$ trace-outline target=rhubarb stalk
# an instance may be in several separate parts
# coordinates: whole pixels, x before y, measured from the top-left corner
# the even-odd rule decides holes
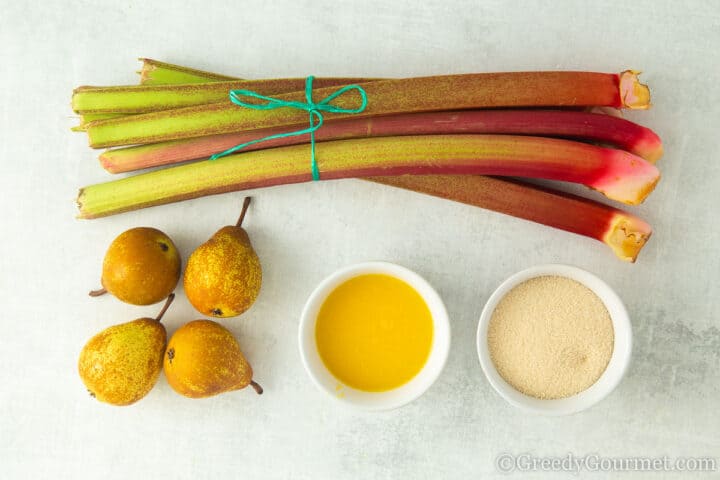
[[[317,147],[317,162],[323,180],[353,177],[413,174],[481,174],[521,176],[581,183],[601,192],[610,198],[630,204],[640,203],[652,190],[659,179],[659,173],[653,165],[630,153],[571,141],[536,137],[477,135],[434,135],[344,140],[325,142]],[[172,167],[84,188],[78,198],[81,218],[92,218],[135,209],[213,194],[276,185],[311,181],[309,164],[310,149],[306,144],[242,153],[221,158]]]
[[[238,77],[233,77],[194,69],[145,58],[141,58],[142,64],[140,84],[167,85],[187,83],[202,83],[218,81],[239,80],[245,80]],[[634,71],[623,72],[620,77],[621,89],[623,93],[623,104],[628,105],[635,105],[629,108],[647,108],[649,104],[649,92],[646,86],[636,81],[638,72]],[[385,80],[381,78],[377,80]]]
[[[119,114],[105,113],[103,114],[86,114],[80,115],[80,124],[77,126],[71,128],[72,131],[86,131],[87,125],[91,122],[100,120],[104,120],[126,116],[125,114]]]
[[[316,134],[316,141],[325,141],[354,138],[411,135],[446,134],[522,134],[527,135],[581,138],[601,143],[612,144],[653,162],[662,155],[662,145],[657,135],[651,130],[624,119],[607,115],[573,111],[549,110],[470,110],[464,111],[423,113],[364,118],[352,118],[326,122]],[[288,127],[277,127],[260,131],[226,134],[109,150],[100,155],[100,162],[105,169],[113,173],[125,172],[205,158],[251,140],[288,131]],[[245,151],[300,144],[309,142],[309,134],[275,139],[247,146]],[[299,124],[289,129],[303,128]]]
[[[365,117],[404,113],[498,107],[588,106],[592,105],[635,108],[646,108],[650,102],[646,86],[639,84],[635,72],[625,72],[619,75],[581,72],[521,72],[511,73],[454,75],[378,81],[362,84],[368,95],[369,103],[366,109],[355,117]],[[88,125],[87,131],[91,146],[95,148],[125,145],[141,144],[299,124],[306,120],[307,112],[286,108],[264,111],[241,108],[228,101],[216,103],[187,107],[101,121]],[[188,96],[199,85],[227,93],[229,84],[223,82],[195,85],[170,85],[170,89],[186,88]],[[358,101],[352,94],[336,98],[334,103],[343,108],[356,108]],[[281,100],[304,101],[304,91],[276,95]],[[335,92],[335,87],[314,89],[314,98],[321,99]],[[164,101],[159,93],[147,95],[167,108],[177,105]],[[348,114],[327,114],[328,119],[346,117]],[[137,87],[107,87],[124,89],[137,88],[163,88],[159,86]],[[117,91],[118,97],[123,100],[126,92]]]
[[[532,186],[513,180],[470,175],[425,175],[419,176],[375,177],[366,180],[436,196],[514,216],[599,240],[610,247],[621,260],[633,262],[651,235],[652,229],[645,221],[631,214],[585,198],[537,186]]]
[[[213,81],[224,81],[241,80],[233,77],[162,62],[155,60],[141,57],[142,67],[140,71],[140,84],[145,85],[189,84],[194,83],[205,83]]]
[[[301,90],[305,87],[305,78],[288,79],[238,80],[218,82],[181,84],[177,85],[140,85],[104,87],[82,86],[75,89],[72,98],[72,108],[77,114],[133,114],[160,111],[227,101],[229,91],[236,89],[252,90],[264,95],[273,95]],[[369,79],[347,78],[316,78],[314,84],[319,88],[362,82]]]

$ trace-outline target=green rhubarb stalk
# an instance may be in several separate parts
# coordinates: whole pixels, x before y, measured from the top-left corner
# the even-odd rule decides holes
[[[80,124],[76,126],[71,128],[72,131],[86,131],[87,125],[91,122],[99,120],[106,120],[112,118],[116,118],[126,116],[125,114],[117,114],[105,113],[103,114],[86,114],[80,115]]]
[[[581,72],[519,72],[510,73],[457,75],[378,81],[363,84],[369,99],[368,108],[354,117],[367,117],[392,114],[477,108],[520,107],[576,106],[594,105],[635,108],[648,108],[650,95],[646,87],[638,82],[636,73],[608,74]],[[96,122],[86,128],[91,146],[95,148],[149,143],[299,124],[307,120],[307,112],[288,108],[262,111],[238,107],[229,101],[163,111]],[[346,108],[357,108],[358,100],[353,94],[336,98],[334,104]],[[337,90],[334,86],[314,89],[314,98],[323,99]],[[304,91],[276,95],[281,100],[304,101]],[[198,84],[214,88],[222,86],[226,95],[229,83]],[[329,114],[327,118],[343,118],[348,114]],[[168,88],[192,88],[181,85]]]
[[[95,114],[84,114],[80,115],[81,123],[88,123],[99,120],[105,120],[125,116],[124,114],[106,113],[99,113]]]
[[[156,85],[187,84],[239,80],[238,78],[171,64],[147,58],[141,58],[142,66],[139,72],[141,85]],[[129,115],[126,113],[88,113],[81,116],[81,124],[72,128],[73,131],[85,131],[87,124],[93,121],[119,117]]]
[[[618,201],[633,204],[640,203],[652,190],[659,179],[659,173],[655,166],[630,153],[572,141],[546,138],[500,135],[428,135],[344,140],[325,142],[318,146],[316,155],[318,167],[324,180],[354,177],[412,174],[482,174],[520,176],[550,179],[584,184]],[[83,188],[78,197],[81,218],[91,218],[213,194],[276,185],[311,181],[310,148],[306,144],[242,153],[221,158],[172,167]]]
[[[94,113],[133,114],[160,111],[227,101],[229,91],[236,89],[248,89],[264,95],[275,95],[304,89],[305,78],[287,79],[239,80],[229,81],[172,85],[140,85],[101,87],[91,86],[82,86],[75,89],[72,98],[72,108],[77,113],[83,114]],[[368,80],[355,78],[317,78],[314,83],[318,88],[343,85]]]
[[[625,261],[634,262],[653,231],[645,221],[627,212],[581,197],[513,180],[471,175],[417,175],[415,176],[373,177],[367,180],[391,186],[402,188],[491,210],[567,231],[598,240],[610,247],[617,257]]]
[[[212,81],[222,81],[241,80],[237,78],[176,65],[147,58],[140,58],[142,65],[141,69],[138,73],[140,74],[140,84],[145,85],[189,84],[196,83],[204,83]]]
[[[355,138],[412,135],[451,134],[517,134],[539,136],[573,137],[616,146],[653,162],[662,155],[662,145],[658,136],[651,130],[624,119],[607,115],[573,111],[549,110],[469,110],[463,111],[405,114],[364,118],[350,118],[326,122],[322,128],[315,133],[317,142]],[[251,140],[285,132],[289,127],[276,127],[254,132],[241,132],[108,150],[99,156],[101,165],[111,173],[120,173],[205,158]],[[309,134],[275,139],[250,145],[243,150],[248,151],[300,144],[309,142]],[[290,129],[303,128],[298,124]]]

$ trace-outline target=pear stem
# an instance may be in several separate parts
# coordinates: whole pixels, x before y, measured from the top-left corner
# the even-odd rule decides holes
[[[243,221],[251,201],[251,197],[247,196],[249,197],[245,197],[240,215],[236,224],[237,227],[241,227]]]
[[[155,319],[156,321],[160,322],[163,316],[173,301],[175,297],[175,293],[171,293],[167,298],[167,299],[164,305]]]
[[[263,394],[263,388],[257,383],[253,380],[252,379],[249,385],[256,391],[256,393],[259,395]]]
[[[93,290],[89,292],[89,296],[93,297],[97,297],[105,294],[108,291],[104,288],[100,288],[102,289],[94,290]]]

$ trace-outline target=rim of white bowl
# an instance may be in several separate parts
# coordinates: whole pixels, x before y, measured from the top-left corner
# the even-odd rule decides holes
[[[450,347],[451,336],[449,320],[445,306],[436,290],[422,277],[415,272],[399,265],[388,262],[375,261],[353,264],[342,268],[334,272],[321,281],[308,298],[301,315],[298,333],[298,341],[301,359],[306,371],[316,387],[344,405],[371,411],[379,411],[390,410],[408,404],[422,395],[439,377],[446,363]],[[380,392],[369,392],[358,390],[344,384],[329,372],[319,355],[315,339],[315,330],[317,315],[327,296],[341,284],[350,279],[364,274],[386,274],[404,281],[420,294],[430,310],[433,321],[433,339],[428,359],[419,373],[406,383],[396,388]]]
[[[596,404],[610,394],[618,385],[626,373],[630,363],[632,350],[632,328],[626,308],[616,292],[605,282],[593,274],[576,266],[561,264],[546,264],[531,267],[516,273],[501,283],[486,302],[479,320],[476,339],[478,355],[483,372],[495,391],[510,404],[528,412],[550,415],[568,415],[585,410]],[[575,280],[586,286],[600,298],[609,312],[614,330],[614,338],[613,351],[607,367],[597,381],[587,389],[572,396],[560,399],[540,399],[523,394],[506,382],[500,375],[491,359],[487,339],[488,326],[493,313],[499,302],[511,289],[529,279],[549,275],[561,276]]]

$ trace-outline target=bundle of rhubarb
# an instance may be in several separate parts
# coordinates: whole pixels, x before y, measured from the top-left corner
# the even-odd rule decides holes
[[[653,131],[612,113],[624,108],[648,109],[650,90],[639,82],[635,71],[617,74],[578,72],[525,72],[469,74],[400,79],[315,78],[312,97],[321,100],[346,85],[359,84],[367,94],[368,105],[361,113],[324,113],[324,124],[317,130],[315,159],[321,179],[360,178],[478,206],[597,239],[610,246],[619,259],[634,261],[651,234],[651,227],[638,216],[593,200],[534,185],[507,176],[554,180],[582,184],[616,201],[632,205],[642,203],[661,177],[654,163],[662,154],[661,140]],[[94,218],[151,206],[225,192],[312,180],[310,134],[278,138],[249,145],[237,153],[209,161],[209,157],[248,141],[307,128],[309,113],[295,108],[257,110],[236,105],[227,99],[231,90],[244,89],[285,101],[305,101],[305,79],[244,80],[143,58],[140,85],[111,87],[78,87],[74,92],[71,105],[82,121],[74,130],[87,132],[91,148],[109,148],[99,156],[101,165],[110,173],[130,172],[160,166],[164,168],[82,188],[77,199],[81,218]],[[343,95],[332,100],[339,108],[354,109],[360,101],[354,95]]]

